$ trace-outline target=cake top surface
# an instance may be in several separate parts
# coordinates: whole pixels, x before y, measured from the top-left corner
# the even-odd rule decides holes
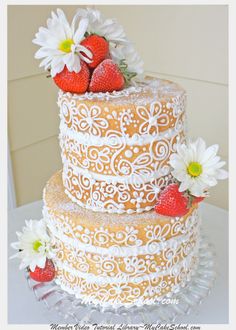
[[[134,80],[132,85],[120,91],[106,92],[97,92],[99,93],[88,92],[81,94],[66,92],[59,90],[59,97],[66,96],[71,99],[76,100],[83,100],[99,102],[111,102],[114,104],[121,104],[128,101],[133,104],[145,104],[153,101],[158,99],[167,98],[171,98],[185,95],[185,90],[181,86],[174,82],[167,80],[157,78],[153,76],[146,76],[141,79]]]

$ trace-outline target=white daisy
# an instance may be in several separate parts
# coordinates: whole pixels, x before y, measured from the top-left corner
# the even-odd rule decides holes
[[[110,52],[113,60],[118,64],[120,64],[123,60],[126,65],[127,65],[127,69],[129,72],[133,72],[139,75],[143,73],[143,68],[144,62],[134,48],[132,44],[128,44],[118,47],[110,47]]]
[[[10,244],[15,249],[19,251],[14,255],[10,258],[14,258],[16,257],[21,259],[20,268],[21,269],[29,267],[31,271],[34,271],[36,266],[41,267],[39,268],[44,268],[46,260],[46,258],[52,258],[54,254],[53,251],[51,238],[48,234],[46,225],[44,219],[38,221],[34,220],[25,221],[26,225],[23,229],[22,233],[20,232],[16,232],[19,240],[20,241]]]
[[[123,27],[114,19],[107,19],[103,18],[100,11],[89,8],[85,9],[80,9],[77,11],[77,15],[84,18],[88,18],[89,21],[87,31],[90,34],[96,34],[105,37],[106,39],[109,43],[120,44],[124,44],[129,43],[128,39],[126,37]]]
[[[207,190],[208,188],[217,184],[217,179],[223,179],[227,178],[228,174],[225,170],[221,169],[225,164],[225,161],[220,161],[220,157],[216,155],[218,151],[219,147],[218,145],[213,145],[207,148],[205,143],[203,139],[199,138],[194,142],[190,142],[186,144],[177,145],[177,153],[171,155],[170,160],[170,164],[173,168],[172,174],[180,183],[179,191],[183,192],[184,191],[189,190],[190,194],[198,197],[201,196],[207,196]]]
[[[92,58],[92,53],[86,48],[80,44],[88,27],[88,18],[81,18],[78,25],[77,22],[79,17],[74,17],[71,25],[69,24],[65,15],[61,9],[57,9],[57,15],[53,12],[51,13],[52,17],[47,20],[47,28],[41,27],[32,42],[42,47],[35,54],[36,59],[43,59],[39,67],[43,67],[47,70],[50,69],[52,78],[63,70],[65,65],[70,72],[75,71],[77,74],[81,68],[80,59],[81,59],[88,63]]]

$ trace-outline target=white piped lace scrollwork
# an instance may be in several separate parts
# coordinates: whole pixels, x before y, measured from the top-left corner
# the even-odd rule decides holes
[[[110,284],[117,283],[115,284],[126,283],[133,283],[137,284],[144,281],[153,280],[158,277],[172,275],[177,276],[182,268],[189,268],[189,265],[193,257],[196,253],[198,247],[196,246],[187,257],[173,264],[165,269],[161,270],[157,268],[157,271],[153,272],[146,273],[145,271],[138,271],[137,262],[136,265],[134,275],[129,275],[131,274],[125,272],[116,274],[112,276],[107,276],[107,268],[111,270],[114,266],[112,262],[104,261],[103,262],[101,269],[99,269],[102,275],[98,275],[91,273],[85,272],[70,266],[67,262],[61,262],[58,258],[54,258],[54,263],[57,268],[65,271],[71,274],[75,277],[84,278],[88,284],[95,284],[99,285]],[[129,267],[134,267],[135,263]]]
[[[109,104],[101,104],[97,103],[89,106],[86,102],[80,102],[73,97],[69,98],[64,94],[59,94],[58,104],[60,108],[60,117],[62,122],[71,129],[76,132],[86,133],[98,137],[105,137],[109,136],[111,132],[119,137],[121,133],[123,137],[129,138],[135,135],[157,135],[160,131],[164,131],[169,128],[178,131],[180,127],[181,122],[183,127],[184,118],[184,104],[185,96],[181,96],[170,99],[168,103],[162,103],[154,99],[148,103],[143,105],[135,104],[129,108],[122,107],[122,103],[111,111],[109,108]]]
[[[136,256],[142,254],[154,254],[166,248],[176,248],[178,244],[188,241],[193,232],[195,232],[199,226],[200,222],[198,211],[194,210],[186,219],[182,218],[177,218],[163,226],[159,224],[150,224],[141,229],[136,228],[134,225],[126,226],[118,231],[113,231],[105,226],[98,227],[92,231],[86,227],[80,225],[74,224],[70,218],[62,214],[52,215],[45,205],[43,210],[43,214],[49,227],[53,234],[66,244],[92,253],[103,254],[114,256]],[[172,239],[165,239],[171,234]],[[109,248],[108,242],[111,244]]]
[[[165,187],[170,181],[168,161],[171,154],[176,151],[176,144],[185,142],[184,121],[185,93],[170,83],[165,84],[164,81],[155,80],[140,87],[130,87],[127,97],[121,93],[116,94],[116,102],[86,102],[86,96],[81,97],[71,94],[59,92],[59,103],[61,120],[59,136],[63,166],[63,182],[67,196],[79,205],[97,211],[115,213],[128,213],[148,211],[154,207],[159,190]],[[161,95],[166,95],[162,100]]]
[[[140,134],[146,134],[150,132],[152,129],[152,134],[157,134],[159,131],[159,126],[165,126],[169,124],[169,119],[168,115],[162,112],[162,105],[160,102],[156,101],[156,102],[151,103],[150,109],[148,109],[144,106],[138,106],[136,110],[139,115],[139,117],[143,119],[144,122],[140,125]]]
[[[146,249],[144,247],[146,254],[142,254],[135,256],[118,254],[118,256],[110,255],[112,248],[107,255],[104,248],[98,248],[99,253],[96,253],[96,249],[86,248],[85,247],[81,248],[81,244],[77,247],[63,243],[57,236],[55,240],[58,248],[58,253],[56,259],[58,264],[60,264],[59,268],[67,267],[67,271],[73,272],[81,277],[88,278],[90,273],[94,274],[93,279],[96,279],[95,275],[107,279],[107,277],[118,278],[117,281],[121,281],[125,277],[139,277],[145,274],[154,274],[154,276],[159,276],[162,274],[168,274],[177,265],[183,265],[187,257],[189,259],[197,247],[198,235],[198,230],[191,235],[189,235],[189,240],[181,243],[177,243],[175,247],[164,247],[155,253],[151,250],[148,254]],[[99,252],[105,253],[102,256]],[[63,241],[66,237],[62,237]],[[117,247],[117,251],[119,254],[119,250]],[[114,248],[112,252],[116,252]],[[132,282],[131,278],[128,279]]]
[[[116,175],[108,175],[87,170],[87,167],[79,166],[77,165],[82,164],[76,161],[73,157],[67,157],[70,159],[67,159],[66,155],[62,154],[62,159],[64,166],[70,168],[76,176],[80,175],[84,177],[92,180],[95,182],[102,181],[108,184],[127,184],[138,185],[142,184],[147,183],[155,179],[158,179],[169,174],[170,172],[170,167],[166,165],[155,171],[148,168],[147,165],[150,161],[150,157],[148,155],[140,158],[136,158],[132,164],[125,159],[121,160],[117,167],[118,168],[113,170],[116,171]],[[94,165],[94,169],[99,169],[104,168],[106,163],[109,159],[106,151],[99,154],[98,155],[97,150],[90,149],[88,152],[92,151],[93,156],[89,159],[92,163],[93,157],[97,160]]]
[[[132,223],[119,231],[112,232],[112,226],[109,230],[105,225],[92,230],[82,225],[75,225],[69,216],[65,217],[60,211],[55,218],[45,206],[43,211],[48,227],[54,238],[58,253],[55,262],[57,273],[56,282],[65,290],[75,295],[86,303],[95,303],[105,306],[117,307],[121,305],[128,307],[134,305],[151,304],[162,296],[178,290],[190,277],[197,262],[200,220],[196,209],[186,219],[180,218],[173,219],[168,223],[163,225],[151,223],[142,229],[142,234]],[[137,293],[129,297],[133,290]]]
[[[155,140],[150,144],[143,147],[135,146],[131,146],[130,149],[124,144],[120,146],[111,147],[105,146],[99,148],[82,144],[76,140],[70,140],[61,137],[60,142],[62,150],[62,159],[64,167],[63,172],[64,185],[68,196],[81,206],[98,211],[109,211],[119,213],[126,212],[130,213],[135,211],[140,212],[151,209],[154,205],[158,194],[161,188],[166,186],[173,179],[168,174],[170,170],[166,162],[170,154],[175,151],[175,146],[177,141],[183,141],[184,137],[183,133],[172,136],[170,139],[164,138],[159,140]],[[133,204],[133,207],[126,208],[127,203]],[[129,158],[135,154],[137,155],[132,159]],[[143,206],[146,203],[150,205]]]
[[[85,278],[78,277],[65,270],[60,269],[55,282],[62,287],[62,289],[76,296],[76,298],[81,299],[84,304],[91,304],[100,305],[104,307],[110,307],[117,308],[123,306],[128,308],[134,306],[141,306],[145,304],[149,305],[154,303],[165,296],[170,297],[172,293],[179,291],[181,287],[185,286],[190,279],[195,270],[198,260],[197,256],[193,256],[189,261],[188,266],[182,267],[178,273],[167,276],[157,276],[152,279],[148,279],[142,282],[136,281],[139,283],[112,283],[108,284],[104,283],[99,285],[96,283],[88,283]]]
[[[179,133],[168,137],[163,136],[161,139],[154,139],[149,143],[141,145],[142,146],[136,145],[131,146],[127,145],[123,142],[117,140],[118,143],[114,146],[108,145],[107,144],[96,146],[83,143],[83,140],[79,138],[73,138],[67,135],[60,135],[60,144],[62,152],[63,162],[68,160],[75,166],[95,172],[107,175],[120,176],[129,176],[135,174],[140,178],[144,175],[148,175],[151,179],[155,173],[162,170],[162,167],[167,167],[167,160],[169,157],[175,150],[176,143],[181,143],[184,139],[184,134],[182,130]]]
[[[141,212],[148,211],[154,208],[159,191],[174,180],[171,175],[162,176],[147,183],[141,183],[139,182],[131,184],[123,183],[112,182],[112,180],[108,183],[105,181],[96,180],[89,174],[84,176],[83,174],[73,171],[73,166],[64,164],[63,177],[63,184],[65,188],[65,192],[71,200],[80,206],[95,211],[113,213],[126,213],[130,214],[136,212],[140,213]],[[125,204],[129,202],[134,208],[127,208]]]
[[[192,215],[186,220],[184,224],[177,220],[174,224],[166,224],[163,228],[159,225],[149,225],[143,229],[146,236],[145,243],[138,238],[139,232],[132,226],[126,226],[125,229],[117,232],[109,232],[105,227],[96,228],[94,232],[79,225],[74,228],[69,223],[69,219],[62,215],[56,218],[49,213],[45,207],[43,213],[49,228],[54,236],[71,248],[90,253],[120,257],[136,256],[149,254],[153,255],[165,249],[178,249],[178,245],[184,244],[185,242],[189,242],[190,238],[198,231],[200,221],[196,213]],[[173,235],[171,239],[166,240],[165,237],[170,234]],[[107,246],[108,242],[114,243],[109,247]]]
[[[181,277],[181,283],[176,282],[171,286],[168,285],[168,280],[163,277],[158,278],[158,281],[149,281],[142,285],[142,291],[140,288],[140,284],[130,286],[129,283],[114,283],[107,288],[106,286],[99,286],[92,284],[87,284],[85,280],[81,279],[76,279],[68,273],[62,271],[61,270],[55,282],[65,291],[71,294],[73,294],[85,304],[101,305],[102,307],[115,308],[124,307],[128,308],[135,306],[151,305],[159,301],[165,296],[170,298],[174,293],[179,291],[181,287],[184,287],[191,277],[195,270],[198,260],[196,257],[192,259],[192,264],[188,271],[183,270],[179,277]]]
[[[86,133],[83,133],[69,129],[65,122],[62,119],[60,126],[60,132],[59,139],[73,140],[79,142],[84,145],[91,146],[96,146],[100,147],[105,146],[116,148],[123,146],[121,145],[132,146],[141,146],[152,143],[155,141],[160,141],[164,138],[165,139],[170,139],[175,137],[173,136],[178,136],[179,134],[184,133],[183,130],[184,127],[183,124],[179,125],[179,130],[167,129],[166,131],[155,134],[149,135],[151,134],[144,134],[140,135],[135,133],[132,137],[128,137],[113,131],[108,132],[105,137],[98,137],[94,135]]]

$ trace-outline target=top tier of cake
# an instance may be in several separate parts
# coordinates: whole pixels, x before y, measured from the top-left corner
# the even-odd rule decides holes
[[[60,108],[60,142],[63,165],[63,182],[66,192],[70,199],[83,207],[97,211],[116,213],[128,213],[148,211],[154,207],[157,199],[158,191],[171,182],[170,168],[168,163],[171,152],[175,152],[176,142],[182,143],[185,138],[184,126],[185,122],[185,91],[178,85],[169,81],[148,77],[135,85],[119,92],[107,93],[86,93],[82,95],[59,92],[58,104]]]

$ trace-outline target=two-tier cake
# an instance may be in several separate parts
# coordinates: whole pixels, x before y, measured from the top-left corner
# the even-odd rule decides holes
[[[70,27],[62,11],[58,10],[47,22],[47,29],[40,29],[34,42],[41,46],[35,58],[44,58],[43,64],[59,87],[58,105],[60,109],[60,130],[59,139],[63,169],[52,176],[46,185],[43,195],[43,220],[27,222],[22,234],[18,232],[19,242],[12,245],[20,251],[16,255],[22,259],[21,268],[29,267],[30,277],[38,281],[49,281],[54,279],[65,290],[73,294],[83,302],[115,307],[150,304],[177,291],[186,284],[197,266],[198,256],[200,219],[198,212],[198,203],[207,196],[207,189],[227,175],[221,168],[225,163],[218,161],[216,145],[206,149],[204,141],[199,138],[195,143],[187,141],[185,127],[185,91],[175,83],[142,75],[142,61],[128,41],[121,26],[114,20],[104,20],[98,10],[78,10]]]

